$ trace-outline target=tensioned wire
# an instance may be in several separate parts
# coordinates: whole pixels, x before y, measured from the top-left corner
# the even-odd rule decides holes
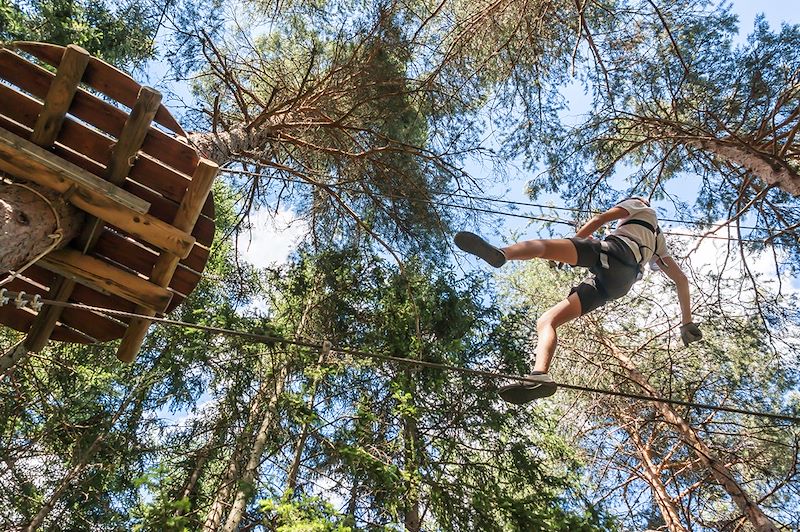
[[[527,377],[499,372],[474,369],[427,361],[369,352],[330,344],[326,341],[313,341],[293,339],[270,335],[247,332],[224,328],[198,324],[81,304],[50,300],[42,298],[40,302],[45,305],[85,310],[114,316],[147,320],[165,325],[194,329],[212,333],[245,338],[259,343],[292,345],[319,350],[328,349],[335,352],[358,357],[375,359],[459,373],[493,379],[513,380],[524,383],[537,384],[541,383]],[[560,383],[557,387],[572,390],[621,397],[636,400],[654,402],[707,410],[732,413],[792,422],[800,424],[800,416],[758,411],[672,399],[565,383]],[[7,291],[8,297],[16,297],[20,293]]]
[[[576,222],[557,217],[536,216],[486,208],[444,202],[438,200],[403,196],[379,192],[371,192],[351,189],[339,184],[317,183],[280,176],[269,176],[270,179],[277,179],[284,182],[314,186],[322,188],[328,187],[352,193],[366,195],[373,195],[390,199],[404,199],[438,206],[472,211],[543,222],[567,225],[574,228]],[[519,201],[506,200],[484,196],[477,196],[464,193],[455,193],[443,191],[432,191],[433,194],[437,194],[463,198],[475,201],[483,201],[561,211],[584,213],[592,213],[593,211],[578,208],[562,207]],[[712,234],[704,235],[696,235],[666,230],[662,230],[664,234],[681,237],[691,237],[764,244],[774,235],[773,229],[754,226],[738,226],[739,229],[767,232],[769,236],[763,240],[750,238],[727,237]],[[709,224],[695,220],[685,220],[659,217],[660,221],[700,226],[710,225],[715,231],[725,226]],[[220,172],[242,175],[264,177],[263,174],[241,170],[222,168]],[[769,242],[774,245],[790,245],[779,242]]]

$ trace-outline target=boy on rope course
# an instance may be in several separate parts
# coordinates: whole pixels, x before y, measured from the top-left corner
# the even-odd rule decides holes
[[[636,196],[625,198],[610,209],[593,217],[570,239],[538,239],[519,242],[503,248],[493,246],[477,235],[469,232],[458,232],[453,240],[461,250],[477,256],[496,268],[503,266],[508,260],[525,260],[540,258],[588,268],[591,274],[569,292],[569,296],[545,312],[537,321],[538,337],[532,371],[526,378],[536,383],[521,382],[501,387],[499,393],[504,400],[517,404],[552,395],[558,387],[548,372],[557,343],[556,328],[590,312],[611,300],[624,296],[641,276],[643,266],[649,263],[652,270],[660,270],[676,284],[682,319],[680,331],[684,345],[700,340],[703,334],[692,320],[688,279],[685,274],[669,254],[665,238],[658,225],[657,215],[647,199]],[[591,236],[599,227],[615,220],[620,220],[613,231],[601,241]]]

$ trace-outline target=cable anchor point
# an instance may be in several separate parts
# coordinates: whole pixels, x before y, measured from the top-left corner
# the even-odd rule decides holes
[[[24,308],[27,304],[28,300],[25,297],[26,293],[24,291],[20,291],[14,300],[14,305],[15,303],[16,308],[20,309]]]

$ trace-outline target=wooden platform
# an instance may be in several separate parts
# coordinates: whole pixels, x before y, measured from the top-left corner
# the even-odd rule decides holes
[[[22,273],[24,280],[17,279],[4,286],[10,290],[90,305],[153,315],[174,309],[197,285],[209,256],[209,249],[214,236],[214,204],[209,189],[217,166],[200,158],[196,151],[182,140],[187,135],[162,103],[157,91],[137,84],[131,77],[76,47],[20,42],[0,48],[0,171],[13,179],[48,179],[63,178],[63,168],[73,172],[65,182],[43,184],[70,195],[70,202],[90,214],[82,235],[67,248],[52,253]],[[48,338],[85,344],[124,337],[130,323],[82,310],[45,307],[38,316],[33,310],[0,306],[0,323],[35,336],[30,343],[40,348]],[[89,185],[73,185],[79,177],[100,178],[109,184],[92,197]],[[191,202],[199,202],[198,213],[191,213]],[[60,164],[62,168],[48,170],[51,164]],[[192,180],[204,182],[192,189]]]

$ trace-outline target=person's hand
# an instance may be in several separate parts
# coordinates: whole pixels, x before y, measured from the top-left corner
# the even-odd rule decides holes
[[[702,332],[697,325],[690,321],[689,323],[682,325],[680,329],[681,338],[685,346],[687,346],[693,342],[699,341],[703,336]]]

